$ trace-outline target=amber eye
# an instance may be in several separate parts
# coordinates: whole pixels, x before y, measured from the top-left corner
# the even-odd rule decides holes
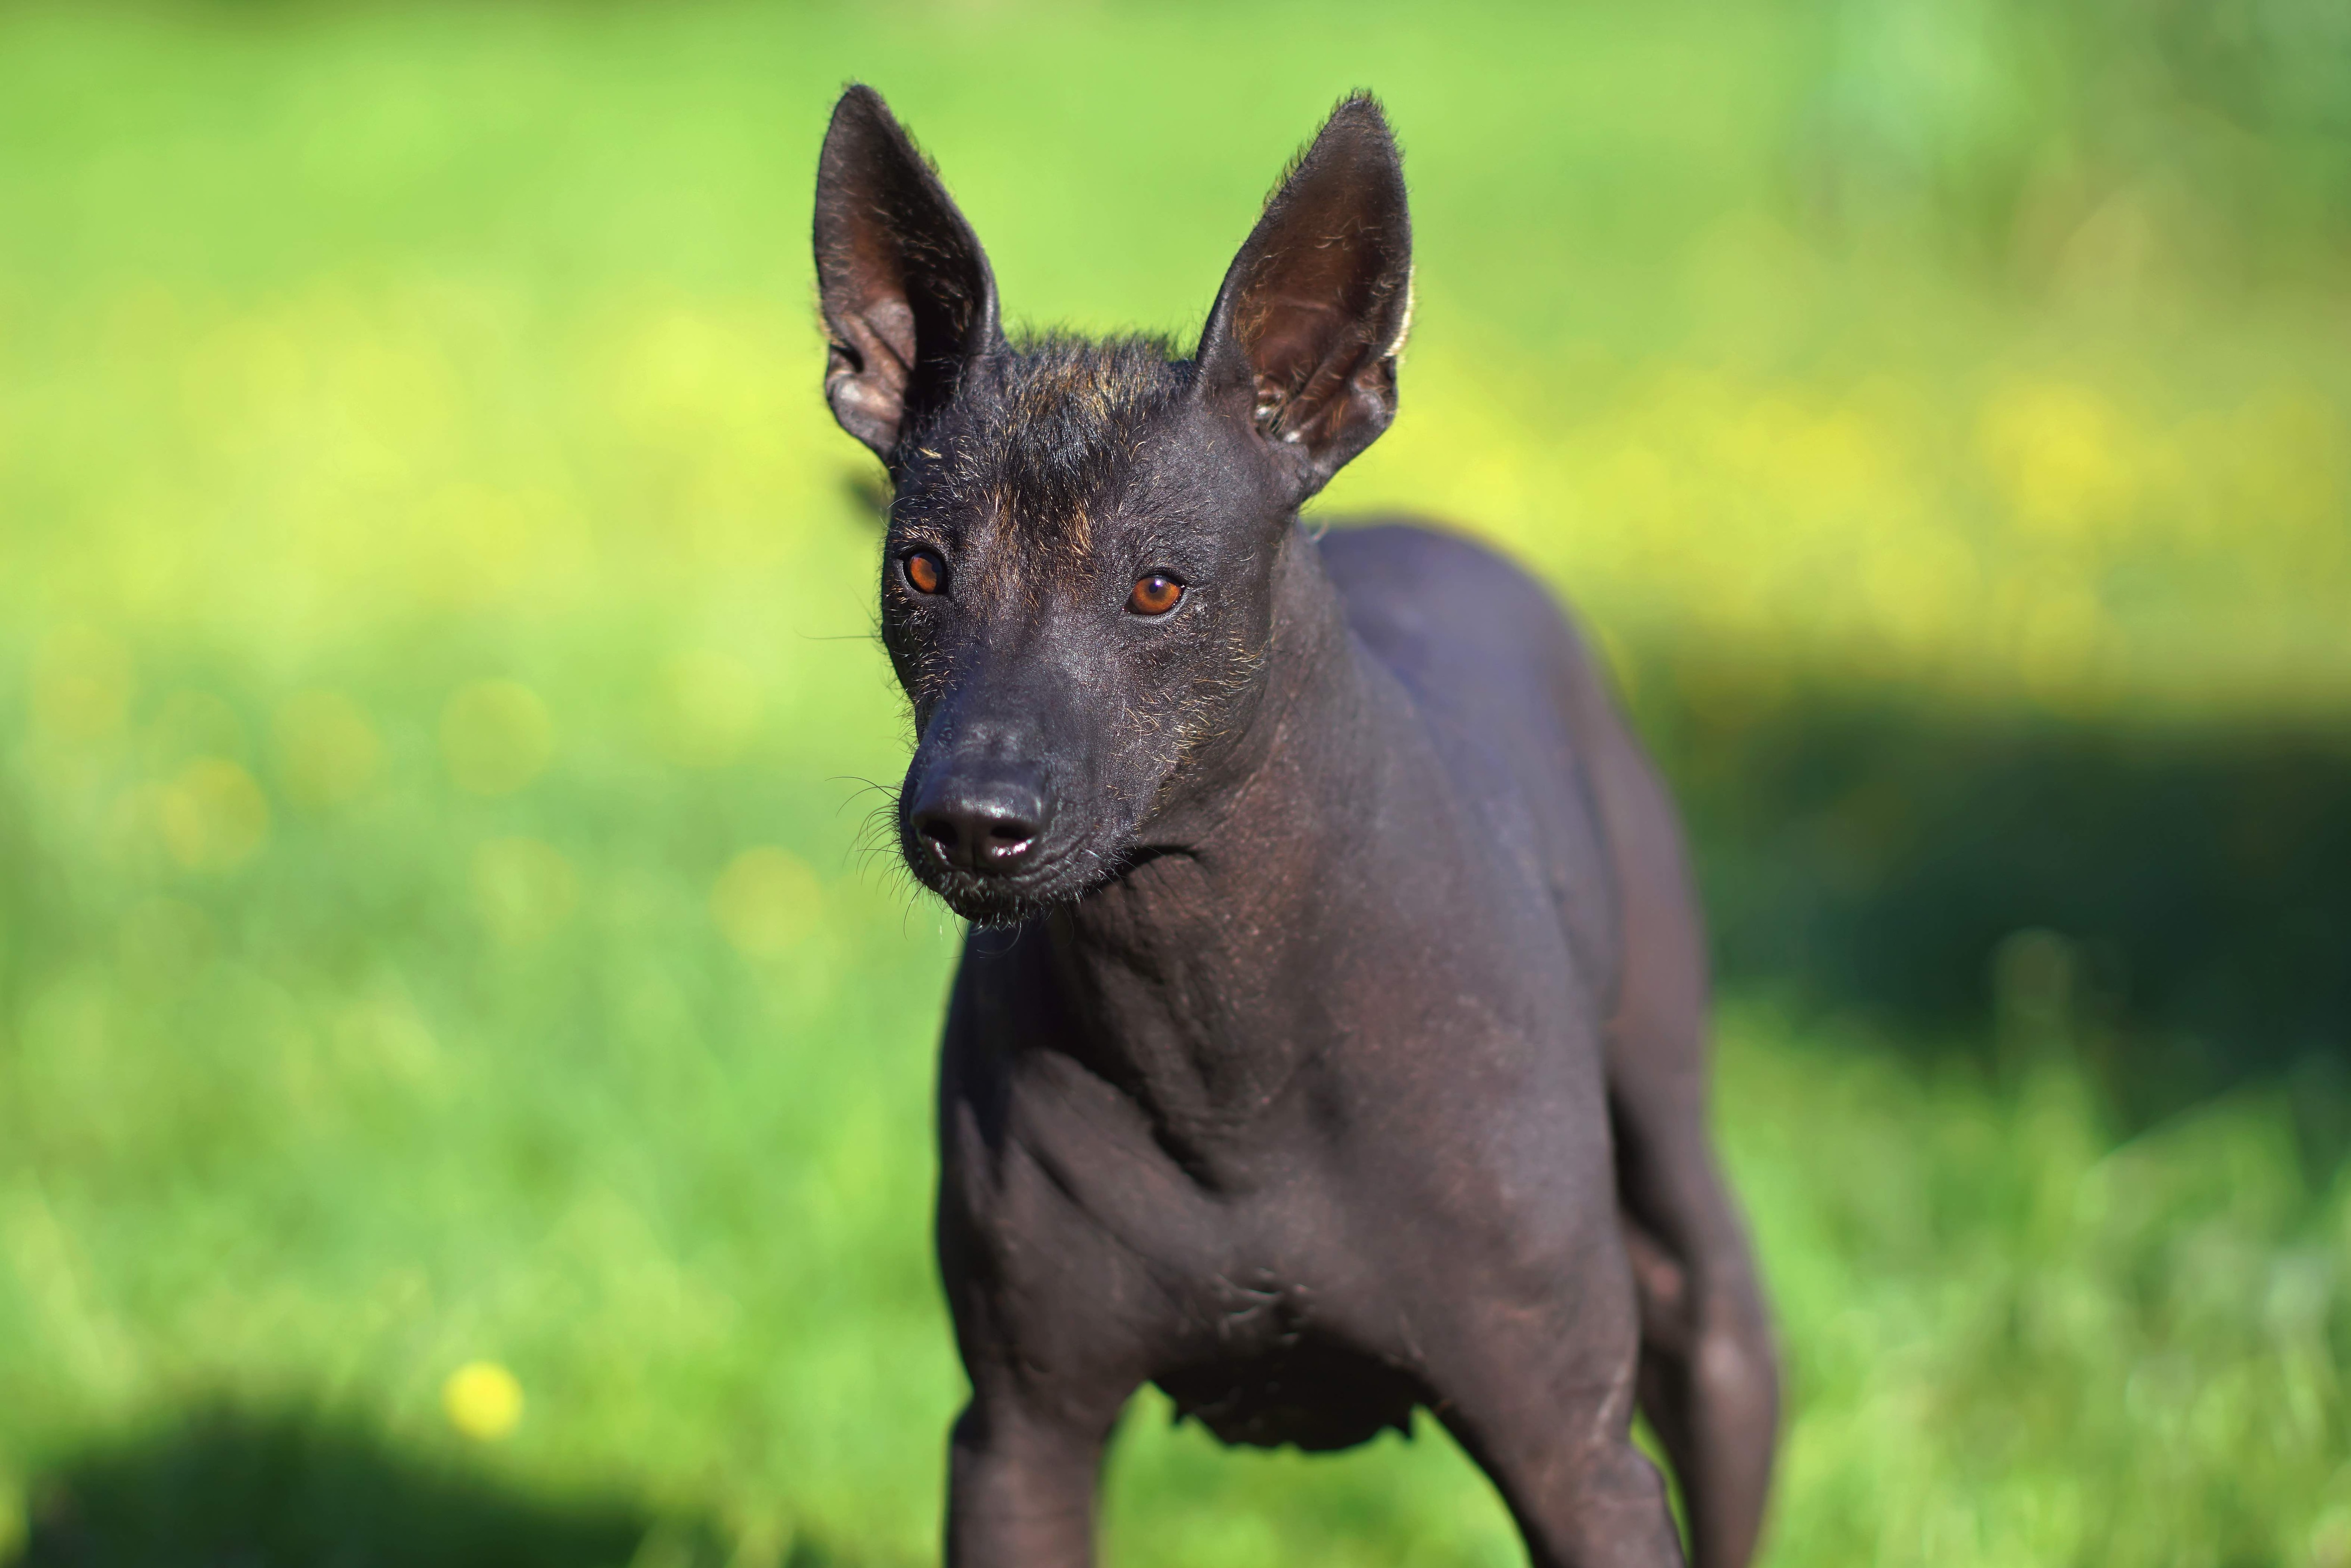
[[[1172,577],[1160,573],[1152,573],[1136,580],[1125,606],[1130,612],[1143,616],[1155,617],[1164,615],[1175,609],[1184,594],[1185,585]]]
[[[934,552],[925,549],[915,551],[904,558],[902,567],[907,581],[916,591],[925,595],[936,594],[943,588],[945,580],[944,561]]]

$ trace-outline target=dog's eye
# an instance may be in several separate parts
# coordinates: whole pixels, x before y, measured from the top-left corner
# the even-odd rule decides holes
[[[941,591],[946,582],[945,562],[935,552],[926,549],[918,549],[903,558],[902,570],[909,586],[923,595],[934,595]]]
[[[1165,573],[1150,573],[1137,580],[1133,586],[1125,606],[1131,613],[1146,617],[1158,617],[1172,612],[1181,600],[1185,591],[1185,584]]]

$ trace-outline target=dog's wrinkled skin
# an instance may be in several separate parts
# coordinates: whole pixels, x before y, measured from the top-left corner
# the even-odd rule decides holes
[[[920,737],[898,811],[914,873],[972,922],[942,1047],[938,1249],[973,1397],[954,1428],[946,1557],[962,1568],[1090,1563],[1097,1469],[1122,1406],[1147,1380],[1227,1441],[1336,1448],[1431,1409],[1497,1483],[1539,1564],[1666,1564],[1681,1559],[1660,1479],[1628,1437],[1637,1398],[1686,1486],[1697,1563],[1735,1568],[1749,1559],[1761,1517],[1775,1428],[1776,1367],[1748,1246],[1706,1139],[1703,947],[1672,808],[1570,627],[1543,592],[1490,554],[1396,523],[1311,538],[1297,508],[1389,423],[1410,304],[1409,226],[1398,152],[1369,99],[1344,101],[1278,192],[1230,269],[1192,360],[1146,341],[1008,340],[979,243],[876,94],[856,87],[837,106],[821,157],[815,234],[835,415],[884,460],[893,482],[881,622]]]

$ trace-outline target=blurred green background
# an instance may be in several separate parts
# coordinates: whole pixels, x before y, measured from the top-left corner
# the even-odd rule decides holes
[[[929,1054],[956,933],[859,834],[904,761],[904,721],[872,632],[872,465],[825,417],[805,240],[816,141],[844,79],[877,83],[934,153],[988,246],[1016,319],[1190,331],[1280,163],[1345,89],[1379,90],[1407,148],[1421,299],[1398,427],[1333,486],[1323,511],[1408,504],[1500,543],[1583,607],[1693,817],[1724,971],[1719,1120],[1782,1312],[1792,1396],[1771,1563],[2351,1564],[2351,9],[2334,0],[1757,0],[1643,5],[14,5],[0,11],[0,1563],[907,1564],[934,1556],[945,1421],[962,1394],[927,1257]],[[1492,1494],[1436,1428],[1335,1458],[1224,1454],[1145,1396],[1110,1466],[1109,1563],[1491,1564],[1520,1560]]]

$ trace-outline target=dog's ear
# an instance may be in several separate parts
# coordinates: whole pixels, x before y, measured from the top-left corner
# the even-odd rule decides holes
[[[826,395],[840,424],[888,461],[900,441],[930,412],[953,396],[967,363],[1003,343],[992,273],[977,240],[931,168],[876,91],[853,84],[836,104],[820,154],[814,219],[814,246],[821,308],[831,345]]]
[[[1295,478],[1297,500],[1309,497],[1390,424],[1396,408],[1395,366],[1411,315],[1410,229],[1400,155],[1376,101],[1359,94],[1342,102],[1275,193],[1222,284],[1200,345],[1198,382],[1201,392],[1251,423]]]

